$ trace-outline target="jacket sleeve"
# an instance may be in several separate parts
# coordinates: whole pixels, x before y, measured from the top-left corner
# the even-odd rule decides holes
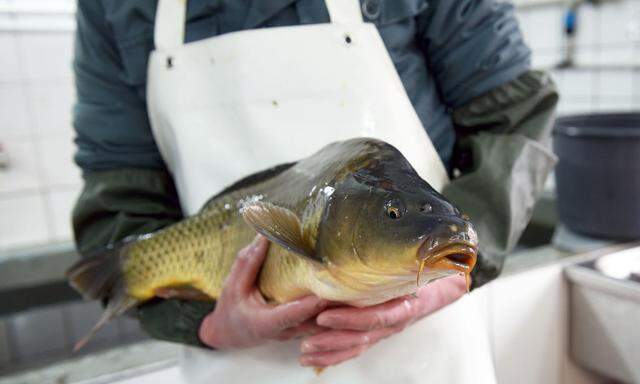
[[[451,108],[458,108],[469,103],[473,99],[514,79],[529,69],[530,63],[530,51],[523,40],[512,5],[492,0],[430,0],[428,6],[417,18],[418,41],[437,84],[442,100]]]
[[[73,112],[73,122],[76,133],[75,141],[78,149],[75,155],[76,162],[85,170],[104,170],[125,167],[137,167],[163,169],[164,165],[152,135],[148,118],[144,93],[127,75],[115,38],[102,6],[102,1],[92,0],[79,0],[77,7],[77,27],[75,39],[73,67],[74,71],[77,99]]]
[[[74,70],[77,93],[77,102],[73,110],[77,149],[75,161],[82,168],[85,185],[73,211],[73,225],[77,248],[82,255],[132,234],[148,233],[180,220],[182,213],[173,182],[162,160],[150,130],[144,95],[126,76],[119,52],[100,0],[79,0],[77,8],[77,26],[75,44]],[[152,337],[171,341],[201,345],[197,334],[200,322],[213,308],[213,304],[175,300],[156,300],[140,307],[137,312],[141,325]]]
[[[541,193],[546,179],[556,160],[549,147],[555,109],[558,99],[558,93],[548,74],[541,72],[529,71],[483,95],[476,98],[466,105],[454,110],[453,119],[456,126],[458,139],[454,153],[453,167],[461,174],[445,187],[443,194],[460,207],[462,211],[469,215],[478,232],[480,245],[480,256],[473,274],[473,286],[478,287],[496,277],[500,273],[505,257],[515,246],[531,216],[534,205]]]

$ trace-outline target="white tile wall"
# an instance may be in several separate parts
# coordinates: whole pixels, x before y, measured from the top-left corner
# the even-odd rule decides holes
[[[577,37],[577,42],[579,46],[592,46],[600,43],[602,30],[600,21],[601,19],[600,7],[596,7],[590,4],[585,4],[581,6],[578,14],[579,30]]]
[[[70,31],[75,28],[75,23],[74,12],[76,8],[76,0],[0,0],[0,30],[9,31],[47,32]]]
[[[630,71],[622,71],[618,72],[613,72],[603,76],[596,76],[596,83],[593,88],[597,88],[597,93],[605,98],[609,97],[625,99],[631,99],[634,94],[634,86],[633,82],[635,75]]]
[[[22,58],[25,66],[25,76],[32,81],[49,82],[57,80],[68,80],[72,78],[71,65],[71,61],[73,46],[73,34],[61,32],[59,33],[51,33],[36,32],[32,33],[23,33],[19,34],[18,44],[20,57]]]
[[[71,220],[71,213],[74,203],[80,192],[80,185],[76,186],[51,188],[47,194],[47,203],[49,204],[50,210],[52,230],[51,237],[53,240],[60,241],[68,240],[72,238]]]
[[[521,24],[527,43],[535,50],[553,50],[558,47],[557,43],[562,34],[562,12],[563,8],[559,6],[550,6],[548,7],[536,8],[532,11],[529,11],[525,13],[521,12],[520,15]]]
[[[555,68],[565,55],[564,50],[565,42],[562,30],[562,23],[565,10],[564,6],[554,6],[518,9],[518,15],[525,38],[533,50],[533,63],[535,67],[551,70],[561,92],[559,115],[579,113],[623,111],[640,111],[640,0],[620,0],[598,5],[584,4],[578,10],[578,30],[576,38],[576,60],[578,68],[560,70]],[[626,68],[619,67],[626,64]]]
[[[0,33],[0,52],[4,52],[0,57],[0,81],[14,80],[17,77],[22,77],[22,73],[23,73],[18,52],[17,34],[10,32]]]
[[[20,139],[8,139],[3,141],[6,153],[9,157],[10,165],[6,168],[0,170],[0,199],[4,196],[8,198],[16,195],[21,192],[27,191],[31,192],[41,186],[41,178],[36,155],[37,153],[36,144],[33,140],[29,139],[24,140]]]
[[[73,162],[73,155],[75,151],[74,144],[70,135],[66,135],[62,137],[49,137],[40,141],[38,150],[42,159],[42,164],[44,171],[43,181],[48,187],[63,186],[70,186],[77,185],[80,178],[80,173],[79,169]]]
[[[29,113],[30,111],[25,87],[21,84],[17,82],[9,82],[2,84],[0,79],[0,137],[6,139],[31,137],[33,125],[33,116]],[[0,76],[5,72],[0,70]]]
[[[70,212],[81,185],[79,170],[71,160],[74,152],[71,113],[74,96],[71,68],[73,34],[70,30],[54,32],[26,32],[4,31],[0,30],[0,48],[3,53],[0,57],[0,141],[9,158],[9,166],[0,170],[0,250],[55,241],[66,241],[71,240]]]
[[[638,18],[640,15],[640,3],[636,0],[630,0],[626,1],[619,1],[608,4],[600,9],[602,26],[604,32],[601,36],[601,42],[606,45],[614,43],[624,43],[629,41],[634,37],[630,36],[632,27],[639,22]]]
[[[596,80],[596,74],[589,71],[562,71],[555,74],[560,83],[561,96],[563,97],[576,99],[591,98],[594,90],[594,84]]]
[[[26,193],[8,197],[0,198],[0,249],[17,247],[29,244],[41,244],[50,240],[50,234],[47,212],[42,194],[37,193]]]
[[[608,97],[601,100],[597,102],[593,109],[596,111],[604,113],[611,112],[625,112],[633,110],[638,110],[638,106],[639,104],[637,100],[626,98]]]
[[[71,120],[71,111],[75,96],[75,92],[72,81],[68,79],[53,81],[47,83],[37,82],[30,85],[29,90],[32,97],[36,131],[39,135],[46,138],[55,137],[69,141],[72,139]]]

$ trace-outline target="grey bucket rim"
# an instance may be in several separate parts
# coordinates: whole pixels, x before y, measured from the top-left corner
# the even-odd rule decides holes
[[[558,136],[573,137],[577,138],[584,137],[619,139],[640,138],[640,112],[613,112],[609,113],[593,113],[569,115],[557,118],[555,124],[553,131],[553,136]],[[617,122],[618,125],[620,121],[628,121],[628,126],[613,125],[604,127],[602,126],[581,126],[585,121],[594,120],[600,120],[611,119]]]

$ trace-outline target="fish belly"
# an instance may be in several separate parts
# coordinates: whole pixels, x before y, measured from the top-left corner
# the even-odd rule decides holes
[[[314,268],[301,256],[291,252],[272,242],[269,253],[264,263],[259,277],[258,286],[264,297],[273,302],[278,303],[285,303],[290,301],[314,293],[309,289],[310,283],[314,277]]]

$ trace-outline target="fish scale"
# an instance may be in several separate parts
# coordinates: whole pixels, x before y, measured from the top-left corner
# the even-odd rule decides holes
[[[233,214],[218,205],[227,203],[222,200],[215,208],[207,210],[204,214],[185,221],[167,231],[162,231],[131,246],[127,257],[123,265],[123,272],[129,294],[138,299],[143,300],[153,297],[157,288],[190,285],[201,290],[213,299],[219,296],[222,283],[241,245],[250,242],[255,232],[243,221],[237,212]],[[237,247],[229,247],[230,243],[237,243]],[[212,230],[222,226],[227,226],[221,230]],[[149,275],[151,265],[154,273]],[[140,268],[144,264],[148,268]]]

